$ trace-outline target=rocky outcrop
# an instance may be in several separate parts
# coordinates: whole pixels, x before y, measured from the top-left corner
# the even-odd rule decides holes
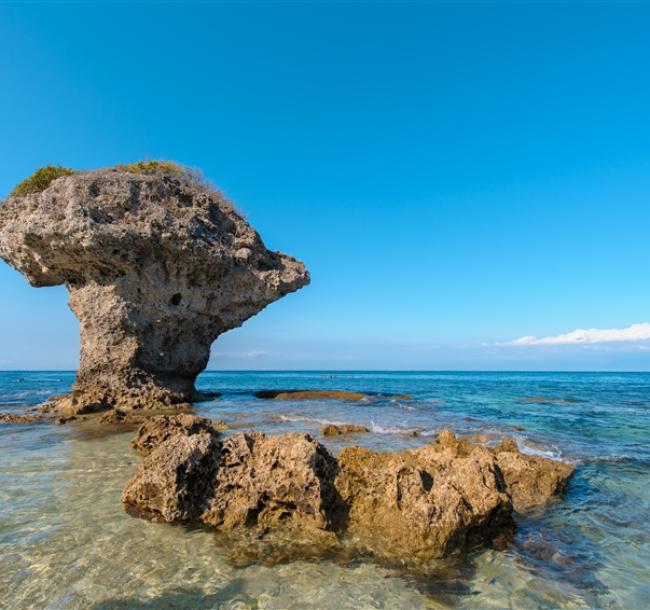
[[[341,470],[335,483],[343,501],[349,508],[347,530],[361,547],[384,556],[400,558],[421,559],[445,556],[453,551],[485,540],[500,526],[510,523],[512,506],[494,456],[484,447],[476,447],[467,455],[462,455],[438,441],[413,451],[378,453],[359,447],[346,448],[339,454],[338,461]]]
[[[337,463],[329,452],[308,435],[296,434],[268,437],[260,433],[236,434],[219,443],[210,432],[202,431],[192,435],[176,434],[162,443],[145,458],[138,472],[125,489],[123,499],[129,513],[167,522],[197,520],[226,531],[237,526],[296,525],[304,528],[326,530],[331,528],[339,505],[333,483]]]
[[[371,431],[368,428],[362,425],[356,424],[327,424],[322,428],[321,433],[324,436],[337,436],[361,433],[367,433]]]
[[[139,428],[135,437],[131,443],[132,447],[144,456],[148,455],[169,438],[176,435],[190,436],[201,432],[205,432],[215,437],[221,432],[228,429],[224,421],[213,422],[212,420],[187,413],[169,416],[164,415],[147,418]]]
[[[213,434],[202,430],[193,435],[177,434],[163,441],[145,459],[123,493],[123,501],[129,513],[164,521],[197,521],[227,532],[258,528],[260,537],[270,531],[289,529],[325,543],[330,550],[333,543],[380,557],[409,562],[441,557],[488,539],[502,526],[510,526],[513,503],[529,506],[543,503],[561,491],[562,485],[550,486],[539,483],[553,470],[567,479],[572,469],[541,458],[531,458],[512,450],[494,449],[457,439],[453,433],[443,430],[434,442],[415,450],[380,453],[357,447],[343,449],[337,458],[306,433],[266,436],[262,433],[236,434],[222,441]],[[503,459],[507,470],[514,462],[527,467],[504,476],[499,460]]]
[[[57,410],[68,414],[108,409],[158,408],[192,400],[196,376],[206,367],[212,342],[222,333],[238,326],[272,302],[308,283],[309,277],[303,264],[290,256],[267,250],[258,234],[220,193],[200,182],[179,167],[153,163],[138,166],[160,168],[152,171],[104,170],[61,176],[43,190],[9,198],[0,207],[0,256],[37,287],[64,284],[69,292],[69,306],[80,321],[81,349],[80,364],[72,396],[58,401]]]
[[[536,507],[543,506],[546,502],[563,494],[574,469],[570,464],[520,453],[514,443],[503,443],[495,452],[500,468],[513,501],[514,507],[517,511],[524,512]]]

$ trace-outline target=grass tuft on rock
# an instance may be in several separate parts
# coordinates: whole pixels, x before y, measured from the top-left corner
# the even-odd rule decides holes
[[[21,197],[28,194],[42,191],[48,187],[52,181],[60,177],[75,174],[75,170],[60,166],[47,165],[38,169],[29,177],[17,185],[11,193],[11,196]]]
[[[180,174],[185,174],[188,170],[179,164],[170,161],[160,160],[144,160],[133,163],[127,164],[119,164],[115,166],[116,170],[134,173],[145,173],[164,172]]]

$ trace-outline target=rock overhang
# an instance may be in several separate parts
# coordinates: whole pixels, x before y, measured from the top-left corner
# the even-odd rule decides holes
[[[311,279],[303,263],[291,256],[268,250],[259,235],[224,195],[181,168],[176,171],[165,165],[162,170],[136,171],[120,168],[67,174],[53,180],[42,190],[8,198],[0,208],[0,257],[23,274],[34,287],[64,284],[70,293],[69,305],[80,321],[81,361],[72,400],[63,404],[66,411],[78,412],[114,407],[157,406],[190,401],[195,378],[207,364],[210,346],[221,333],[236,327],[274,301],[308,284]]]

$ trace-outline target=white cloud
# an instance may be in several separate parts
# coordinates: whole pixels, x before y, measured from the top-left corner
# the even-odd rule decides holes
[[[617,329],[599,329],[595,328],[587,329],[578,329],[561,335],[538,338],[535,336],[527,336],[521,337],[510,342],[506,345],[518,346],[535,345],[560,345],[613,342],[622,341],[633,341],[650,340],[650,323],[637,323],[625,328]]]

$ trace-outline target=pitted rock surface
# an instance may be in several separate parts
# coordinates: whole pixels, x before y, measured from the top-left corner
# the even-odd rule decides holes
[[[123,493],[123,501],[129,513],[172,522],[194,520],[227,532],[259,530],[261,537],[270,532],[287,530],[298,532],[282,538],[282,544],[309,536],[313,543],[331,551],[332,543],[395,561],[411,563],[440,557],[488,541],[501,526],[512,526],[513,505],[527,508],[541,506],[562,492],[573,469],[569,465],[521,454],[509,444],[495,449],[458,439],[451,431],[442,431],[434,442],[413,450],[380,453],[358,447],[344,448],[337,458],[307,434],[266,435],[260,433],[236,434],[222,441],[203,431],[189,436],[178,435],[162,442],[143,462]],[[185,473],[200,472],[201,487]],[[552,485],[544,483],[555,475],[563,479]],[[509,474],[505,477],[499,462],[503,459]],[[523,470],[510,471],[514,462]]]
[[[212,420],[187,413],[175,415],[163,415],[147,418],[140,426],[131,444],[139,453],[145,456],[149,454],[170,437],[179,434],[190,436],[203,431],[217,437],[221,431],[228,429],[224,421],[213,422]]]
[[[146,173],[112,170],[100,170],[57,178],[43,191],[20,197],[9,197],[0,207],[0,256],[37,287],[65,284],[69,293],[69,305],[80,322],[81,358],[72,396],[57,401],[58,411],[68,414],[109,409],[159,408],[192,400],[195,378],[207,365],[211,343],[222,333],[238,326],[272,302],[306,285],[310,279],[303,263],[287,255],[267,250],[258,234],[220,193],[180,173],[159,171]]]

